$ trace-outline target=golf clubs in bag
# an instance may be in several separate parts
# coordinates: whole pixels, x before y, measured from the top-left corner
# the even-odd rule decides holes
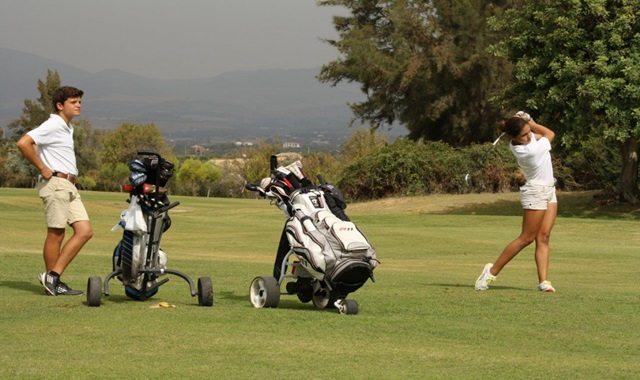
[[[192,296],[198,295],[199,306],[213,306],[213,288],[211,279],[207,277],[199,277],[197,293],[190,277],[179,271],[167,268],[167,255],[160,247],[163,234],[172,226],[168,211],[179,205],[179,202],[169,202],[166,185],[174,173],[174,164],[153,152],[137,152],[141,158],[130,161],[129,166],[130,170],[129,183],[124,188],[129,194],[129,207],[123,211],[119,222],[112,230],[124,228],[122,238],[113,251],[112,272],[107,275],[104,284],[104,294],[109,295],[108,283],[114,276],[125,286],[125,294],[132,299],[143,301],[152,297],[157,293],[160,286],[167,282],[168,278],[159,279],[166,274],[174,274],[188,282]],[[100,306],[103,285],[99,276],[93,276],[89,278],[87,293],[87,301],[90,306]]]
[[[277,307],[280,297],[280,287],[287,278],[296,280],[286,283],[287,294],[295,294],[302,303],[312,302],[318,308],[337,308],[341,314],[357,314],[359,303],[346,297],[361,288],[369,278],[374,281],[373,271],[379,262],[374,249],[368,240],[344,212],[346,205],[339,190],[328,183],[319,175],[320,186],[315,186],[304,174],[301,163],[297,161],[285,167],[278,165],[276,156],[271,156],[271,176],[262,180],[260,184],[245,184],[246,189],[258,192],[260,196],[271,199],[274,204],[283,211],[287,219],[276,257],[273,276],[255,277],[250,286],[250,301],[255,308],[270,307]]]

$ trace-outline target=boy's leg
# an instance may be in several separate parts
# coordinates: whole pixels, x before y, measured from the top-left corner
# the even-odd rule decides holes
[[[47,230],[47,234],[44,245],[43,250],[43,255],[47,272],[51,271],[55,266],[59,258],[62,244],[65,236],[65,228],[50,228],[50,226]]]
[[[89,220],[84,220],[82,221],[77,221],[71,225],[74,231],[73,235],[69,239],[64,245],[59,253],[58,259],[51,270],[61,275],[82,248],[91,238],[93,234]]]

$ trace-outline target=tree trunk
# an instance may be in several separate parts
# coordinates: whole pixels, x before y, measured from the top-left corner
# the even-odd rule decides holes
[[[622,157],[622,169],[618,187],[618,193],[621,201],[627,202],[631,204],[639,204],[638,171],[638,150],[639,146],[637,138],[630,138],[620,144],[620,149]]]

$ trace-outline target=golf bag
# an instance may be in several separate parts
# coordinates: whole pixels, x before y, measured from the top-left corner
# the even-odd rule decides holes
[[[116,245],[113,255],[113,271],[121,270],[118,279],[124,283],[126,295],[132,299],[143,300],[150,298],[156,294],[160,285],[167,281],[158,281],[158,277],[166,271],[167,256],[160,248],[162,236],[171,226],[171,220],[167,211],[179,204],[171,204],[166,194],[166,183],[174,175],[174,165],[159,156],[132,160],[129,164],[130,171],[129,184],[125,186],[125,190],[129,192],[129,208],[122,213],[120,222],[114,228],[120,227],[124,229],[121,241]]]
[[[355,224],[350,221],[344,211],[346,207],[340,191],[318,175],[321,186],[315,186],[306,176],[299,161],[284,167],[277,167],[277,158],[271,157],[272,177],[263,179],[259,185],[246,185],[247,189],[259,192],[262,196],[272,199],[275,205],[282,210],[287,218],[274,266],[274,277],[280,285],[287,274],[287,259],[292,253],[297,259],[296,265],[292,266],[292,275],[298,279],[297,283],[288,284],[287,289],[290,294],[296,293],[303,302],[312,299],[301,293],[314,288],[308,284],[316,281],[315,292],[320,290],[330,292],[332,301],[346,298],[348,294],[354,292],[364,285],[369,278],[373,279],[373,271],[379,262],[373,246]]]

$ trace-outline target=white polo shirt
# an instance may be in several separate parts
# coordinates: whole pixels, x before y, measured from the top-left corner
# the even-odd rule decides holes
[[[554,176],[550,152],[551,148],[550,141],[545,137],[541,137],[538,141],[532,132],[532,137],[530,143],[526,145],[516,145],[510,144],[510,148],[516,158],[519,165],[522,169],[528,182],[534,181],[554,183]]]
[[[73,175],[78,175],[73,137],[74,129],[71,124],[67,125],[59,115],[55,114],[51,114],[49,119],[36,128],[27,133],[37,145],[37,154],[41,161],[49,168],[55,171]]]

